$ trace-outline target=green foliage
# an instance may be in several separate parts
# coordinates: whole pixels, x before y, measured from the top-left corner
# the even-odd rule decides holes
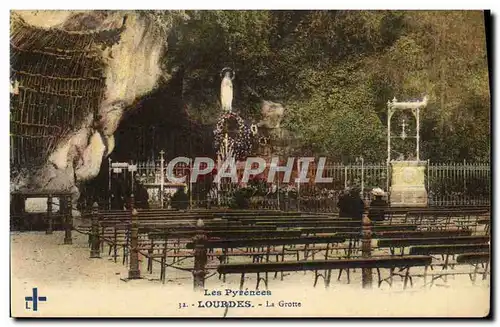
[[[386,153],[386,102],[396,96],[400,100],[429,97],[428,107],[421,112],[421,158],[437,160],[488,159],[490,150],[489,116],[490,102],[483,13],[477,11],[186,11],[187,19],[170,18],[174,23],[165,62],[166,75],[175,71],[182,72],[182,98],[190,113],[203,123],[213,124],[219,113],[220,70],[227,65],[236,69],[233,106],[242,116],[258,120],[261,99],[282,102],[286,107],[284,126],[297,136],[302,146],[298,151],[325,154],[338,159],[362,155],[366,160],[384,160]]]
[[[186,210],[189,206],[189,196],[185,193],[184,188],[179,188],[174,194],[171,199],[171,204],[172,208],[179,210]]]
[[[248,181],[248,183],[247,188],[251,189],[250,196],[265,196],[268,192],[269,186],[267,182],[264,178],[253,178]]]
[[[238,209],[246,209],[250,207],[250,199],[253,195],[255,191],[251,188],[239,188],[234,192],[230,205],[231,208]]]

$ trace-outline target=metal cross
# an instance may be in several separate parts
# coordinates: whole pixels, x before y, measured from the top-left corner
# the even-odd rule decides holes
[[[405,129],[405,127],[409,126],[405,123],[405,119],[403,119],[402,122],[401,127],[402,125],[402,129],[401,138],[404,140],[407,136]]]

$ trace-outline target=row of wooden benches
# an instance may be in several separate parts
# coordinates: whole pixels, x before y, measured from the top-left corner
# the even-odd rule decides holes
[[[260,237],[298,237],[319,234],[317,233],[328,234],[334,233],[349,238],[358,238],[360,234],[359,222],[340,220],[334,221],[322,222],[324,224],[313,227],[301,227],[290,229],[280,229],[288,225],[277,224],[273,225],[268,224],[252,226],[241,225],[238,221],[208,221],[204,229],[205,234],[211,238],[243,238],[255,236],[255,232],[258,232]],[[428,237],[436,236],[443,237],[447,234],[451,236],[470,236],[473,231],[460,229],[453,229],[429,231],[417,231],[417,225],[411,225],[407,224],[399,225],[392,225],[376,224],[371,228],[375,238]],[[156,238],[167,238],[171,239],[180,238],[192,238],[198,231],[195,226],[183,225],[153,223],[146,221],[139,221],[139,234],[145,234],[149,233]],[[100,238],[116,245],[125,245],[130,234],[130,223],[116,222],[107,221],[100,224]],[[306,222],[302,223],[307,226],[310,225]],[[87,226],[88,231],[91,226]]]
[[[205,219],[205,221],[214,226],[217,225],[222,226],[239,225],[243,226],[281,228],[315,228],[322,227],[326,228],[335,227],[353,227],[360,226],[360,222],[351,220],[327,217],[309,216],[298,216],[291,218],[278,218],[274,216],[256,217],[243,217],[231,219]],[[197,218],[190,215],[184,216],[175,216],[165,219],[158,217],[152,218],[145,216],[138,216],[136,220],[138,224],[151,226],[165,226],[172,225],[172,228],[187,228],[194,225]],[[476,222],[468,224],[451,219],[444,222],[435,222],[432,224],[425,224],[421,222],[405,223],[394,223],[394,225],[401,226],[419,226],[428,230],[432,230],[447,229],[454,226],[463,229],[472,229],[477,230],[479,225],[485,225],[489,224],[489,220],[477,220]],[[111,226],[124,223],[131,223],[131,217],[122,217],[114,219],[98,219],[98,223],[102,226]],[[390,229],[393,224],[385,222],[374,222],[374,226],[385,226],[384,228]],[[90,223],[82,227],[85,228],[90,228]]]
[[[219,224],[229,221],[239,221],[242,225],[261,226],[274,226],[282,228],[305,227],[329,227],[330,224],[349,226],[356,226],[356,222],[347,222],[332,216],[325,215],[292,213],[287,212],[275,213],[238,212],[234,213],[217,212],[213,213],[201,212],[177,212],[167,211],[163,213],[159,210],[149,210],[145,211],[140,211],[136,219],[142,223],[151,225],[155,223],[165,225],[170,222],[174,223],[180,220],[193,221],[200,218],[210,221],[218,217],[222,219]],[[465,210],[440,211],[444,218],[439,218],[436,210],[427,210],[426,216],[420,213],[416,216],[418,219],[410,219],[406,218],[409,214],[402,220],[397,221],[392,219],[384,221],[384,225],[391,225],[391,223],[420,225],[421,229],[433,230],[446,229],[452,226],[457,226],[463,229],[477,229],[479,225],[485,225],[484,232],[489,233],[489,219],[485,214],[484,209]],[[112,224],[122,221],[130,221],[131,217],[129,212],[116,211],[112,212],[99,213],[99,221],[106,222]]]
[[[422,245],[411,248],[410,255],[415,252],[431,254],[433,250],[439,253],[448,255],[453,254],[457,251],[488,251],[488,245],[479,243],[488,243],[488,237],[475,237],[467,236],[455,237],[458,235],[471,235],[457,230],[438,233],[434,232],[420,232],[421,238],[409,238],[383,239],[379,241],[379,247],[398,247],[414,245]],[[269,261],[269,255],[280,254],[283,262],[284,256],[284,246],[281,253],[273,252],[269,251],[271,246],[302,244],[307,248],[307,245],[322,244],[340,243],[346,240],[338,235],[322,236],[300,237],[291,237],[285,238],[282,233],[281,238],[263,238],[263,235],[259,235],[261,238],[212,240],[208,240],[203,246],[207,249],[214,249],[219,248],[223,250],[218,253],[208,253],[208,256],[217,256],[225,258],[235,254],[227,250],[236,248],[263,247],[268,247],[264,250],[244,253],[246,255],[256,258],[266,255]],[[168,239],[172,240],[179,239],[180,235],[174,231],[168,232],[156,232],[149,233],[149,238],[142,244],[140,250],[146,250],[148,259],[148,270],[152,270],[152,260],[158,257],[161,261],[161,279],[165,279],[165,266],[167,257],[192,257],[194,253],[174,253],[168,253]],[[445,248],[441,245],[431,246],[433,244],[442,244],[452,243]],[[359,235],[343,235],[352,238],[359,238]],[[193,243],[187,243],[187,248],[194,248]],[[212,231],[221,235],[228,231]],[[422,236],[439,236],[432,238],[422,238]],[[155,240],[163,241],[163,243],[157,243],[155,248]],[[246,232],[246,236],[252,236],[252,233]],[[182,233],[182,237],[187,237],[186,233]],[[253,232],[253,236],[259,233]]]
[[[204,217],[208,218],[213,217],[243,217],[254,216],[252,217],[266,216],[287,217],[300,215],[303,216],[311,215],[320,216],[336,216],[336,214],[286,212],[282,211],[264,210],[259,211],[241,210],[225,211],[227,210],[198,210],[180,211],[161,209],[150,209],[141,211],[140,216],[153,216],[166,218],[171,216],[190,215],[194,217]],[[391,220],[392,217],[406,216],[411,217],[429,216],[464,215],[468,216],[481,215],[487,215],[490,211],[490,207],[468,207],[464,208],[460,207],[442,208],[394,208],[390,207],[383,209],[387,220]],[[126,212],[122,210],[109,210],[101,212],[101,216],[105,219],[119,216],[130,215],[130,211]],[[83,215],[89,218],[93,213],[89,212]]]
[[[249,235],[258,230],[262,235],[273,237],[294,236],[314,234],[319,232],[326,233],[334,233],[355,234],[360,231],[360,222],[356,221],[326,218],[306,218],[287,220],[277,220],[273,217],[264,217],[257,221],[253,218],[249,221],[245,219],[219,219],[205,220],[205,230],[212,237],[230,236],[235,237]],[[135,220],[139,227],[139,232],[160,231],[170,233],[171,237],[189,237],[196,232],[195,222],[191,216],[185,217],[181,216],[167,221],[140,219]],[[113,220],[109,219],[95,222],[98,222],[102,240],[110,236],[113,240],[122,239],[130,228],[131,224],[130,220],[117,219]],[[391,224],[375,222],[372,227],[372,232],[381,233],[394,232],[392,237],[402,237],[406,232],[408,236],[425,232],[417,230],[419,226],[415,224]],[[433,230],[426,230],[427,234],[435,231],[438,236],[440,231],[455,229],[462,232],[462,235],[470,235],[472,229],[459,225],[443,224]],[[91,230],[91,225],[81,226],[81,230]]]
[[[122,212],[107,216],[105,220],[100,218],[101,239],[109,236],[113,238],[110,243],[114,245],[115,259],[118,245],[121,240],[124,249],[130,248],[131,227],[135,224],[137,235],[141,234],[146,236],[143,243],[136,242],[136,246],[130,253],[140,250],[146,250],[146,257],[150,255],[148,269],[152,263],[152,259],[159,258],[161,262],[161,278],[165,278],[166,257],[196,256],[188,251],[180,252],[179,246],[181,240],[187,240],[186,247],[196,247],[190,240],[201,232],[205,238],[212,238],[198,245],[202,245],[204,251],[215,249],[218,241],[219,248],[224,249],[225,253],[222,257],[226,258],[231,255],[227,252],[234,247],[261,247],[261,252],[252,256],[261,258],[265,254],[263,248],[267,247],[267,261],[269,256],[271,246],[282,246],[283,250],[285,245],[302,244],[306,246],[316,244],[337,244],[349,239],[349,245],[360,238],[360,223],[323,215],[300,215],[288,213],[284,214],[247,212],[226,214],[226,216],[219,215],[222,219],[211,216],[207,219],[206,213],[171,213],[167,216],[160,217],[151,211],[134,218],[132,225],[128,216]],[[390,224],[386,223],[375,223],[372,227],[373,237],[377,238],[385,233],[395,232],[400,235],[393,235],[391,239],[385,239],[381,247],[389,246],[391,240],[396,242],[392,248],[401,247],[402,239],[410,233],[415,232],[413,242],[426,242],[430,235],[418,230],[417,224]],[[462,228],[444,232],[450,236],[462,235],[462,239],[452,242],[466,244],[450,244],[456,251],[463,251],[464,246],[485,251],[484,242],[489,238],[471,239],[471,229]],[[194,226],[194,219],[204,217],[205,225],[202,229]],[[423,251],[422,246],[413,247],[410,251]],[[218,253],[206,253],[202,261]],[[168,244],[173,241],[177,248],[173,247],[169,250]],[[226,261],[221,261],[220,265],[226,264]],[[435,239],[435,243],[444,241]],[[411,241],[406,241],[406,245],[410,245]],[[112,235],[107,234],[111,228]],[[321,231],[324,235],[316,235]],[[450,226],[445,224],[445,228]],[[390,237],[388,233],[385,237]]]
[[[326,287],[330,286],[332,270],[339,270],[339,271],[355,269],[368,269],[371,276],[371,269],[376,269],[378,278],[377,285],[380,287],[384,281],[392,286],[394,276],[404,276],[403,287],[406,288],[409,280],[413,285],[412,277],[423,277],[424,281],[424,285],[427,285],[428,271],[428,267],[432,267],[432,256],[428,255],[410,255],[404,256],[374,257],[366,258],[347,258],[332,260],[292,261],[253,263],[234,263],[222,264],[218,266],[217,272],[224,275],[229,274],[240,274],[240,288],[244,288],[245,277],[249,274],[257,274],[257,281],[256,286],[257,290],[261,281],[268,287],[268,273],[308,271],[315,271],[314,287],[316,285],[319,277],[323,277]],[[456,264],[473,265],[474,271],[468,273],[472,281],[475,281],[479,265],[484,264],[488,265],[490,258],[489,252],[477,252],[467,253],[457,255]],[[410,274],[410,267],[425,267],[423,275],[414,275]],[[389,269],[389,276],[385,278],[382,277],[380,269]],[[438,278],[441,278],[447,274],[441,273],[430,277],[432,277],[431,284]],[[486,266],[481,274],[483,279],[487,279],[488,269]],[[441,246],[441,250],[434,249],[429,253],[439,253],[445,248]],[[456,252],[457,248],[453,246],[453,252]],[[395,272],[399,267],[399,272]],[[324,273],[319,273],[319,271],[324,271]],[[475,250],[479,250],[478,246]]]

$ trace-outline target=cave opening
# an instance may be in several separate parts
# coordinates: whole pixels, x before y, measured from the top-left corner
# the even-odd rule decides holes
[[[191,158],[198,156],[204,156],[215,158],[215,151],[213,147],[213,126],[202,124],[188,114],[182,96],[182,74],[176,74],[167,82],[163,82],[153,91],[137,100],[131,107],[126,110],[114,135],[115,139],[115,148],[108,158],[103,158],[99,173],[94,179],[84,182],[80,186],[80,197],[78,206],[82,209],[89,208],[95,202],[107,204],[109,200],[109,162],[143,163],[158,160],[160,151],[164,151],[165,163],[176,157],[183,156]],[[129,188],[132,180],[129,175],[123,173],[121,177]],[[206,194],[196,194],[197,198]]]

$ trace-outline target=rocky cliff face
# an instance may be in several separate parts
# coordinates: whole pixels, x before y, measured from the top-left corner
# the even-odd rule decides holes
[[[79,182],[91,179],[98,174],[102,160],[114,150],[114,134],[125,111],[133,109],[134,101],[154,89],[161,75],[160,59],[165,49],[165,31],[161,32],[151,19],[136,12],[116,11],[13,11],[12,15],[22,19],[25,23],[33,28],[48,31],[46,39],[28,44],[31,52],[37,52],[36,46],[50,48],[47,44],[52,42],[51,37],[56,38],[66,35],[92,34],[96,42],[89,44],[101,61],[103,69],[101,74],[104,81],[99,101],[93,103],[93,108],[82,108],[67,100],[59,110],[87,110],[85,115],[81,115],[72,121],[68,132],[55,138],[44,164],[24,175],[13,176],[14,189],[23,187],[33,189],[72,190],[77,200]],[[19,88],[22,96],[25,79],[18,78]],[[35,107],[35,117],[38,110],[44,107]],[[76,85],[78,76],[73,76]],[[17,31],[11,29],[11,35]],[[68,123],[61,119],[63,125]],[[83,50],[75,48],[75,51]]]

